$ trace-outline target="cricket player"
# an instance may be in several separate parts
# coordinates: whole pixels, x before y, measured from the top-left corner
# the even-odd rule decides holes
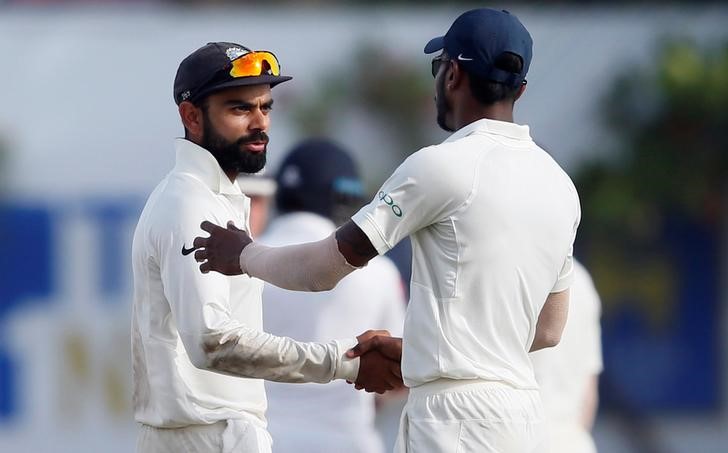
[[[245,174],[238,177],[237,180],[242,192],[250,199],[250,229],[251,236],[256,237],[263,233],[268,225],[270,212],[274,196],[277,189],[277,185],[274,179],[263,175],[257,175]]]
[[[307,341],[325,341],[331,338],[343,338],[351,332],[361,332],[373,326],[389,331],[392,335],[401,336],[404,322],[405,301],[400,273],[388,257],[375,257],[366,267],[345,279],[332,291],[315,293],[290,291],[266,284],[263,295],[264,327],[267,332]],[[276,174],[278,190],[275,197],[275,204],[278,214],[260,240],[263,244],[277,246],[323,239],[351,217],[366,199],[356,163],[342,147],[327,139],[309,139],[298,144],[287,154]],[[269,431],[275,437],[275,453],[384,453],[383,441],[375,427],[375,394],[355,392],[342,380],[324,386],[313,384],[292,385],[267,381]],[[387,398],[389,393],[376,397]]]
[[[185,131],[185,138],[176,139],[176,165],[151,194],[139,220],[133,242],[134,299],[132,320],[133,400],[135,418],[140,424],[137,452],[270,453],[272,442],[266,429],[264,379],[285,382],[328,382],[335,379],[352,380],[380,392],[396,387],[402,381],[398,363],[378,353],[355,360],[345,357],[346,351],[358,342],[353,338],[320,343],[303,343],[262,332],[261,281],[246,275],[200,274],[193,256],[193,239],[202,220],[209,219],[222,223],[231,221],[249,229],[249,199],[244,196],[236,180],[239,173],[256,173],[265,165],[272,102],[271,88],[291,78],[281,75],[279,61],[269,51],[254,51],[235,43],[215,42],[199,48],[180,63],[174,83],[174,96]]]
[[[596,453],[596,448],[591,433],[598,405],[598,377],[603,368],[601,345],[601,331],[600,322],[601,306],[600,299],[589,273],[579,262],[574,260],[574,278],[570,290],[570,303],[568,319],[558,346],[535,352],[531,355],[537,381],[539,385],[548,427],[548,435],[551,451],[562,453]]]
[[[579,197],[569,177],[546,152],[533,142],[528,127],[513,123],[513,105],[526,89],[526,76],[532,57],[532,38],[520,21],[508,12],[482,8],[459,15],[445,35],[431,40],[425,47],[425,53],[440,53],[432,60],[438,125],[453,133],[444,143],[416,151],[395,170],[373,199],[332,235],[318,242],[272,248],[251,241],[246,233],[229,224],[226,228],[205,221],[201,227],[211,235],[194,239],[201,271],[255,276],[280,287],[299,290],[327,289],[378,254],[384,253],[407,235],[412,239],[413,269],[403,339],[377,336],[357,345],[351,356],[377,349],[389,357],[401,358],[404,381],[410,392],[402,416],[396,449],[400,452],[540,452],[545,450],[542,405],[528,352],[557,344],[567,316],[569,287],[573,272],[572,247],[580,217]]]

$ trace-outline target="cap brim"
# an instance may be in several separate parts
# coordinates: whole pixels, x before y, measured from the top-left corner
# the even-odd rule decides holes
[[[440,36],[432,39],[427,43],[424,49],[424,54],[430,54],[438,51],[444,48],[444,36]]]
[[[242,77],[209,87],[194,96],[195,99],[199,99],[203,97],[224,89],[241,86],[260,85],[270,85],[271,88],[281,83],[291,80],[291,76],[260,75],[260,76]]]
[[[271,196],[276,193],[277,185],[275,180],[267,177],[243,175],[238,177],[238,183],[243,193],[249,196]]]

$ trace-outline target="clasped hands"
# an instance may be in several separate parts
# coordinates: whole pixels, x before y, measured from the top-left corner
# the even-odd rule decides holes
[[[346,353],[349,358],[360,357],[359,372],[355,384],[356,389],[379,393],[404,387],[400,365],[401,361],[402,339],[393,337],[385,330],[369,330],[357,337],[358,344]],[[231,222],[224,228],[207,221],[201,223],[201,228],[210,234],[209,238],[195,237],[193,244],[196,261],[200,263],[200,270],[204,273],[214,271],[227,275],[238,275],[242,273],[240,266],[239,257],[243,249],[252,241],[249,235],[244,231],[239,229]]]
[[[360,361],[358,377],[354,383],[357,390],[363,389],[368,392],[384,393],[385,391],[399,389],[404,387],[400,365],[402,348],[402,339],[393,337],[385,330],[369,330],[357,337],[358,344],[346,353],[348,358],[360,357]]]

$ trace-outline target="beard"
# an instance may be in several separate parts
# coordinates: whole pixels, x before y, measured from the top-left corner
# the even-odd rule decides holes
[[[449,105],[445,96],[445,78],[443,74],[436,84],[436,97],[437,123],[439,127],[448,132],[454,132],[453,128],[447,125],[447,121],[446,119],[447,115],[451,110]]]
[[[211,123],[208,116],[204,114],[204,135],[202,139],[202,146],[206,149],[214,156],[221,168],[226,173],[232,171],[240,173],[256,173],[263,169],[266,163],[266,149],[259,153],[253,153],[248,151],[243,148],[245,144],[261,141],[267,143],[269,139],[266,133],[261,130],[256,131],[248,135],[243,136],[232,142],[222,137]]]

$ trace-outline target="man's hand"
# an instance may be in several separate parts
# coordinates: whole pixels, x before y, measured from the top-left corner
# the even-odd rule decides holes
[[[235,227],[233,223],[229,221],[226,229],[207,221],[201,223],[201,229],[210,233],[209,238],[198,237],[194,238],[193,247],[197,250],[194,255],[195,259],[201,263],[200,270],[204,273],[215,271],[225,275],[239,275],[243,273],[240,267],[240,255],[242,251],[252,240],[246,232]]]
[[[389,359],[377,351],[370,351],[360,357],[359,371],[356,382],[356,388],[365,390],[368,392],[384,393],[385,391],[402,388],[403,384],[399,362]]]
[[[361,356],[371,351],[378,351],[384,356],[399,363],[401,362],[402,346],[402,339],[397,337],[385,336],[378,334],[371,335],[362,339],[367,333],[376,331],[369,331],[357,338],[360,343],[346,353],[349,358]]]
[[[364,343],[368,341],[377,336],[391,337],[390,331],[384,330],[372,330],[370,329],[356,337],[359,344]],[[352,355],[349,357],[353,358],[358,355]]]
[[[346,353],[349,358],[360,357],[360,370],[355,384],[356,390],[364,389],[368,392],[375,391],[382,394],[384,390],[398,389],[403,387],[400,365],[401,359],[401,338],[392,338],[387,331],[378,331],[370,330],[357,337],[359,344]]]
[[[391,336],[390,332],[386,330],[374,330],[370,329],[356,337],[359,344],[367,341],[376,336],[384,336],[388,337]],[[347,352],[347,357],[352,358],[358,357],[352,353],[353,349],[348,351]],[[358,385],[356,387],[358,391],[363,388]],[[355,383],[348,380],[346,382],[349,384],[353,384]]]

